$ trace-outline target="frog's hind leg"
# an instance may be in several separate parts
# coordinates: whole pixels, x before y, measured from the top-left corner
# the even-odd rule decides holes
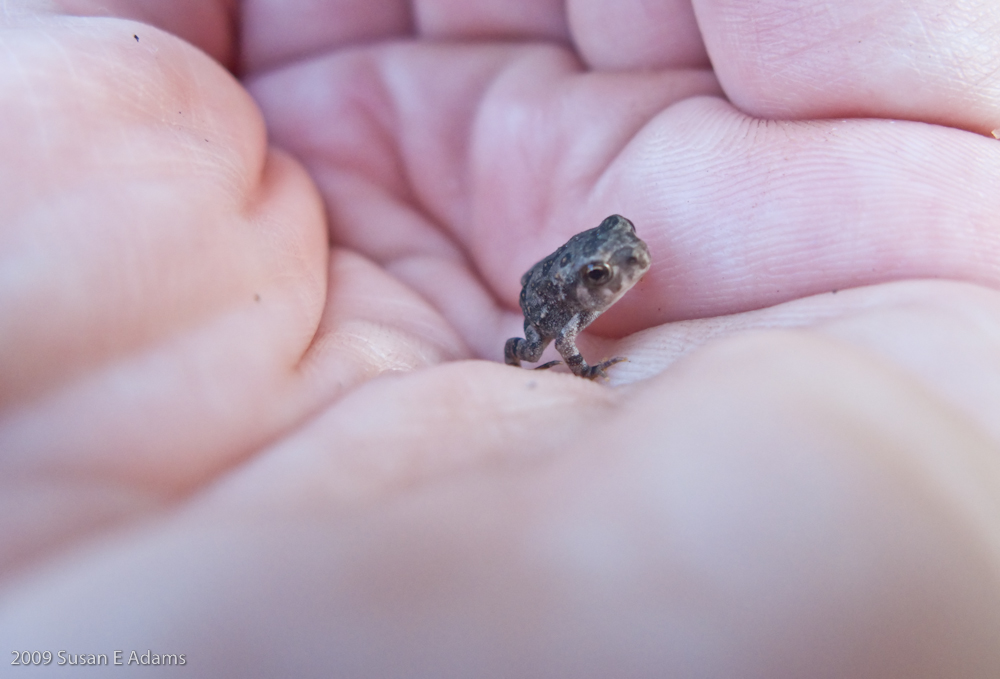
[[[521,366],[521,361],[534,362],[539,360],[544,350],[551,340],[543,338],[534,326],[525,323],[525,339],[516,337],[508,339],[505,345],[505,363],[514,366]],[[535,369],[547,368],[560,362],[555,360]]]
[[[579,331],[577,328],[583,327],[593,319],[587,319],[584,324],[568,326],[556,339],[556,347],[566,364],[574,374],[580,377],[593,380],[599,377],[607,379],[606,369],[615,364],[629,360],[623,356],[615,357],[596,365],[589,365],[580,352],[576,345],[576,337]]]
[[[521,357],[525,340],[521,338],[511,338],[506,341],[504,352],[505,364],[517,367],[521,366]]]

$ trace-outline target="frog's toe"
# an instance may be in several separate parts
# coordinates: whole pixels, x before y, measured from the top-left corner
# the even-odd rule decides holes
[[[627,357],[618,356],[589,367],[587,374],[583,375],[589,379],[593,380],[599,377],[604,379],[608,379],[608,375],[606,369],[615,364],[628,361]]]
[[[558,360],[553,360],[541,365],[534,368],[534,370],[544,370],[553,367],[562,363],[562,361]]]

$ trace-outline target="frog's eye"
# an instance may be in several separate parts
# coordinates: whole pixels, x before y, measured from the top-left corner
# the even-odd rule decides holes
[[[592,286],[599,286],[608,282],[611,277],[611,269],[605,262],[595,262],[585,265],[581,271],[582,278],[585,284]]]

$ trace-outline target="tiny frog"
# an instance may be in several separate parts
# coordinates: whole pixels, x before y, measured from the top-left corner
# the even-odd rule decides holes
[[[598,226],[575,235],[553,253],[534,265],[521,279],[520,306],[524,314],[524,339],[517,337],[507,340],[504,351],[506,364],[520,367],[521,361],[536,362],[545,348],[553,339],[560,355],[575,375],[590,379],[607,376],[605,368],[628,359],[624,357],[612,358],[596,365],[588,365],[576,346],[577,335],[632,288],[650,267],[651,260],[647,244],[637,237],[633,223],[618,214],[608,217]],[[552,361],[535,369],[546,369],[561,362]]]

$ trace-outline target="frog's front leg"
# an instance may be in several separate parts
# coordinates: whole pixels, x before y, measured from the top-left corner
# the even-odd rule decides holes
[[[576,316],[566,325],[556,338],[555,346],[567,365],[575,375],[593,380],[600,376],[607,379],[605,369],[617,363],[629,360],[623,356],[615,357],[596,365],[590,366],[579,351],[576,345],[576,338],[580,331],[596,318],[598,314],[589,314],[583,313]]]
[[[539,360],[545,348],[552,338],[543,338],[533,324],[525,323],[525,338],[511,338],[507,340],[504,351],[506,364],[514,366],[521,366],[521,361],[534,362]],[[534,369],[545,369],[557,365],[560,361],[551,361]]]

